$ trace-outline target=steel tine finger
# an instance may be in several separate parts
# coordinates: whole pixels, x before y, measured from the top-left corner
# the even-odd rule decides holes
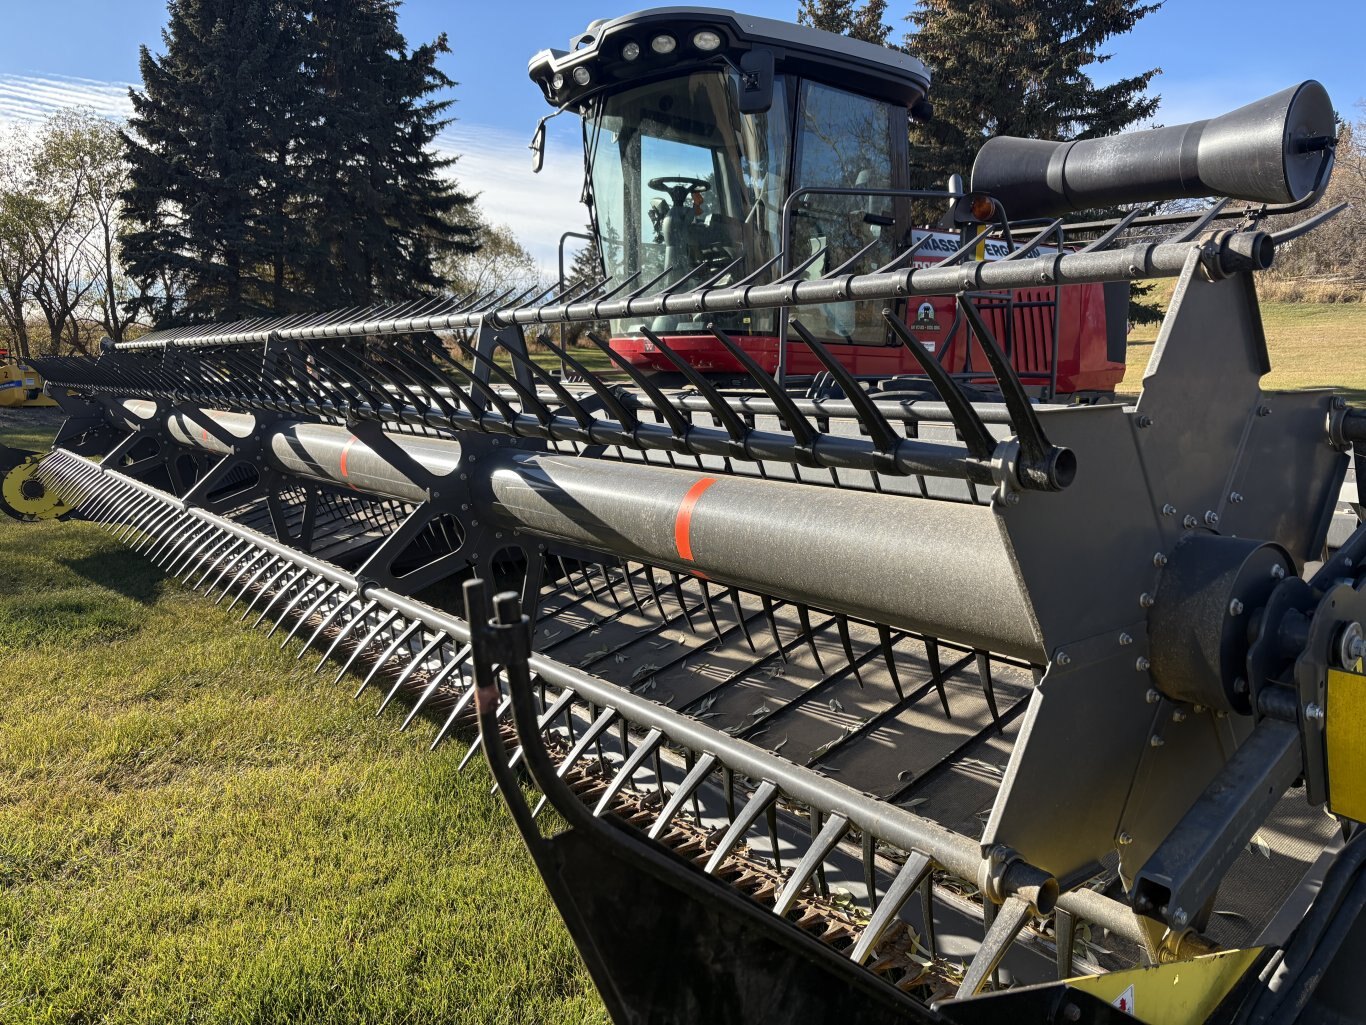
[[[334,678],[333,683],[338,683],[359,657],[361,653],[369,647],[380,634],[399,618],[399,612],[391,609],[386,615],[382,616],[379,622],[352,651]]]
[[[314,578],[304,586],[297,588],[294,596],[280,611],[266,637],[270,638],[293,613],[296,608],[318,587],[324,582],[322,577],[314,573]]]
[[[710,774],[718,762],[717,756],[704,752],[696,761],[678,786],[670,796],[647,835],[651,839],[658,839],[691,796]]]
[[[224,612],[231,612],[233,608],[246,592],[251,589],[259,578],[283,560],[282,556],[266,551],[267,559],[257,567],[255,571],[242,585],[237,594]],[[239,577],[234,579],[228,590],[224,590],[224,597],[241,576],[239,573]],[[250,567],[244,567],[243,574]],[[222,597],[215,604],[221,603]]]
[[[618,564],[635,607],[637,611],[643,614],[644,610],[636,591],[634,580],[631,574],[629,563],[623,559],[619,559]]]
[[[730,853],[739,843],[749,829],[777,798],[778,788],[775,783],[765,780],[755,790],[739,814],[734,816],[732,821],[706,863],[703,870],[708,875],[714,874]]]
[[[929,877],[933,864],[930,858],[916,851],[912,851],[861,933],[849,956],[855,964],[864,964],[874,947],[898,915],[904,905],[916,892],[924,880]]]
[[[443,632],[438,632],[430,642],[420,650],[418,654],[411,658],[408,665],[398,677],[381,702],[376,712],[376,717],[380,716],[391,701],[400,691],[415,672],[419,670],[435,650],[450,638]]]
[[[398,651],[422,626],[421,622],[417,620],[412,620],[398,634],[381,656],[373,664],[353,697],[358,699],[387,663]]]
[[[296,622],[280,645],[280,650],[284,650],[289,643],[295,636],[303,625],[307,622],[316,614],[323,604],[341,590],[343,585],[335,581],[330,587],[324,589],[320,596],[300,615],[296,618]]]
[[[977,953],[970,964],[956,995],[959,999],[972,996],[981,991],[990,976],[994,974],[1012,943],[1031,916],[1030,902],[1012,893],[1000,906]]]
[[[451,675],[465,663],[472,652],[472,647],[467,644],[460,648],[456,653],[438,672],[434,674],[423,689],[400,726],[400,732],[406,731],[415,720],[427,701]]]
[[[324,615],[318,625],[300,649],[296,657],[296,661],[300,661],[305,653],[310,650],[326,630],[330,628],[337,619],[355,603],[361,600],[361,596],[357,593],[353,593],[336,603],[330,611]]]
[[[785,916],[797,899],[806,883],[810,880],[849,829],[850,822],[846,816],[836,813],[831,815],[786,882],[773,908],[773,913],[781,917]]]
[[[307,567],[300,567],[297,573],[292,576],[280,587],[275,590],[253,624],[253,628],[258,627],[281,599],[290,593],[304,577],[309,575],[310,571]],[[275,626],[278,626],[279,620],[277,619]]]
[[[429,747],[429,751],[434,751],[443,740],[475,695],[477,687],[470,685],[460,696],[450,710]],[[470,756],[468,751],[459,766],[460,770],[467,764]]]
[[[355,615],[350,618],[329,645],[313,670],[315,674],[319,672],[326,661],[360,624],[365,621],[378,606],[378,600],[370,599]],[[354,600],[358,600],[361,596],[358,594]],[[299,658],[304,654],[301,650]]]
[[[657,728],[650,731],[642,741],[624,761],[621,767],[609,783],[593,810],[594,816],[600,816],[605,813],[619,792],[627,785],[643,763],[653,755],[664,740],[664,733]]]
[[[644,574],[649,590],[651,596],[664,623],[669,623],[669,617],[662,604],[654,576],[654,568],[646,564],[642,564]]]

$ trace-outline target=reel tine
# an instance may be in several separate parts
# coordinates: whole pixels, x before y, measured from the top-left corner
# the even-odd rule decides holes
[[[982,686],[984,695],[992,718],[992,723],[999,734],[1002,730],[995,694],[989,655],[984,651],[978,650],[974,652],[977,669]]]
[[[647,564],[642,563],[645,578],[652,598],[664,623],[669,623],[669,617],[664,608],[661,601],[654,577],[654,568]]]
[[[893,650],[893,641],[890,628],[884,624],[878,623],[877,627],[879,642],[887,669],[899,701],[905,701],[904,691],[897,668]]]
[[[313,670],[314,674],[320,672],[323,665],[354,630],[361,623],[378,607],[378,600],[371,599],[350,618],[329,645]],[[359,600],[362,596],[358,593],[353,600]],[[302,659],[302,649],[298,657]]]
[[[944,675],[941,663],[940,652],[937,638],[931,637],[925,637],[924,642],[932,679],[935,684],[946,718],[951,720],[952,716],[943,679]]]
[[[848,955],[855,964],[864,964],[877,943],[898,915],[902,908],[918,890],[924,880],[929,877],[934,865],[930,858],[916,851],[912,851],[861,933],[858,941]]]
[[[925,352],[916,338],[891,310],[884,310],[882,316],[932,383],[949,409],[951,419],[972,455],[979,459],[989,459],[996,447],[996,442],[978,413],[957,383],[939,361]]]
[[[847,617],[841,614],[836,614],[836,623],[842,646],[861,690],[864,685],[858,661],[855,657],[852,647],[849,625]]]
[[[821,672],[825,672],[824,665],[817,647],[811,625],[809,608],[803,604],[797,604],[800,625],[805,640],[812,654],[818,668]]]
[[[326,601],[342,589],[342,583],[335,582],[329,587],[324,589],[322,593],[317,599],[304,613],[297,617],[294,627],[289,632],[280,646],[280,650],[284,650],[303,625],[313,617]]]
[[[958,303],[970,328],[984,352],[1002,392],[1021,450],[1021,455],[1026,464],[1042,467],[1046,462],[1052,447],[1013,367],[1002,351],[973,302],[967,296],[959,294]]]
[[[296,657],[296,661],[301,661],[304,653],[311,649],[323,633],[354,603],[361,600],[360,593],[353,593],[336,604],[330,612],[324,615],[317,627],[300,649]]]
[[[778,654],[785,664],[788,660],[786,651],[779,634],[772,599],[766,594],[761,594],[761,600],[765,617]]]
[[[757,651],[753,638],[750,631],[742,604],[739,589],[730,586],[728,593],[734,607],[738,621],[749,649],[752,653]]]
[[[894,462],[896,449],[902,438],[886,419],[868,394],[843,364],[833,356],[825,346],[815,338],[797,318],[792,318],[789,322],[812,352],[840,386],[846,397],[853,405],[859,421],[865,427],[877,450],[886,460]]]
[[[737,361],[778,409],[781,417],[795,438],[799,450],[809,451],[819,433],[806,417],[800,412],[790,396],[777,382],[774,377],[762,369],[749,354],[723,331],[710,323],[707,328]]]
[[[636,592],[634,580],[631,574],[629,564],[626,560],[618,558],[618,563],[633,602],[637,611],[643,613],[644,609]]]
[[[682,588],[680,575],[673,571],[669,571],[674,595],[681,611],[688,624],[690,631],[696,635],[696,628],[691,616],[691,613],[687,606]]]
[[[584,332],[586,336],[620,369],[631,379],[632,383],[642,390],[649,399],[653,407],[666,421],[677,439],[684,444],[684,450],[688,449],[686,443],[687,435],[691,428],[689,420],[679,412],[659,388],[627,359],[610,347],[610,343],[592,330]]]
[[[722,641],[722,633],[712,604],[708,586],[706,581],[698,576],[697,582],[701,592],[705,611],[708,619],[713,628],[718,643]]]

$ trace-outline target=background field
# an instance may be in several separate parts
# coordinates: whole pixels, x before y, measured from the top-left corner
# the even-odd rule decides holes
[[[430,726],[398,735],[394,716],[375,717],[375,695],[349,700],[359,681],[331,682],[209,603],[183,590],[89,523],[19,524],[0,518],[0,1022],[601,1022],[605,1014],[480,762],[457,774],[462,742],[428,753]],[[1271,304],[1264,308],[1277,388],[1337,383],[1366,398],[1366,305]],[[57,422],[49,413],[0,416],[0,442],[45,449]],[[1138,331],[1131,340],[1124,390],[1136,391],[1156,333]]]

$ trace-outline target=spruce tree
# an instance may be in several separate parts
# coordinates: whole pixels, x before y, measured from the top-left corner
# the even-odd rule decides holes
[[[886,45],[892,30],[883,20],[887,6],[887,0],[867,0],[859,7],[854,0],[799,0],[798,17],[799,23],[827,31],[844,35],[881,45]]]
[[[277,279],[272,269],[287,266],[297,254],[285,230],[291,173],[280,128],[302,106],[302,82],[287,71],[301,62],[299,21],[280,0],[170,0],[168,26],[163,32],[164,54],[155,57],[144,45],[140,59],[144,88],[130,92],[134,110],[126,137],[130,182],[123,196],[127,229],[121,241],[131,277],[146,287],[139,303],[162,322],[247,317],[285,306],[283,274]],[[149,286],[171,278],[183,282],[183,296]]]
[[[308,205],[304,216],[313,233],[312,265],[307,275],[313,300],[320,306],[366,305],[377,301],[410,298],[439,289],[444,284],[434,268],[434,258],[444,253],[473,251],[477,246],[473,231],[456,215],[474,201],[456,190],[448,176],[455,159],[436,156],[431,144],[450,121],[442,116],[452,101],[432,98],[454,84],[437,66],[438,57],[450,51],[445,36],[410,51],[397,26],[397,0],[300,0],[309,17],[309,54],[304,64],[314,106],[309,123],[303,174]]]
[[[1146,94],[1147,85],[1161,70],[1155,68],[1105,86],[1096,86],[1088,70],[1110,59],[1102,48],[1109,39],[1130,31],[1138,21],[1162,5],[1132,0],[922,0],[908,18],[915,30],[906,38],[906,49],[932,69],[933,120],[912,125],[911,150],[912,180],[915,187],[941,187],[952,172],[966,175],[981,144],[994,135],[1064,140],[1108,136],[1152,117],[1160,98]]]

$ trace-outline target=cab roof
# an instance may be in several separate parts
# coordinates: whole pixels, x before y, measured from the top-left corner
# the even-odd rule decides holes
[[[685,72],[722,60],[738,67],[750,51],[767,50],[773,54],[776,71],[794,73],[910,107],[925,97],[931,78],[925,64],[900,51],[806,26],[743,14],[724,9],[691,6],[654,8],[591,23],[584,32],[570,40],[569,50],[548,49],[538,52],[529,62],[528,72],[553,107],[560,108],[595,93]],[[719,38],[719,45],[710,50],[699,49],[694,40],[707,31]],[[667,44],[653,45],[661,36],[673,41],[673,48],[661,52]],[[585,69],[576,80],[575,70]]]

